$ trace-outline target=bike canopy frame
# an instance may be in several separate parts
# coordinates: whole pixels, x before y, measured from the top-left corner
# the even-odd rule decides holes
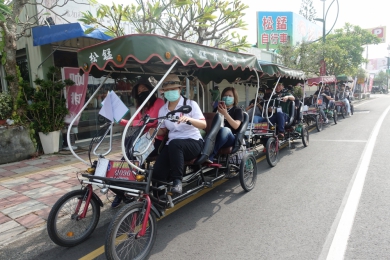
[[[212,81],[219,83],[224,79],[231,83],[238,82],[248,82],[254,77],[258,80],[257,88],[259,89],[259,79],[262,74],[262,70],[257,58],[253,55],[227,51],[157,35],[147,34],[135,34],[117,38],[95,45],[82,49],[78,51],[78,61],[80,69],[82,73],[87,72],[94,77],[109,76],[116,78],[125,77],[130,80],[143,75],[152,76],[159,81],[144,102],[139,106],[126,125],[122,138],[121,147],[124,158],[129,165],[141,172],[146,172],[131,162],[127,156],[125,144],[125,135],[135,117],[143,108],[151,97],[161,85],[168,74],[173,73],[185,78],[190,79],[199,80],[203,90],[203,85]],[[190,80],[186,80],[187,86]],[[77,155],[76,158],[81,159]],[[84,107],[85,108],[91,99]]]

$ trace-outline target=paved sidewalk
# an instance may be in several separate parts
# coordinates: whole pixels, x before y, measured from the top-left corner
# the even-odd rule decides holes
[[[44,155],[37,158],[13,163],[0,165],[0,246],[15,240],[21,235],[33,232],[37,229],[44,229],[47,221],[48,215],[53,205],[63,194],[81,187],[77,177],[77,172],[84,171],[89,167],[77,159],[68,151],[63,151],[54,155]],[[120,150],[120,140],[113,140],[113,149],[108,158],[120,159],[121,155]],[[88,161],[87,149],[82,149],[76,153],[82,158]],[[97,193],[104,202],[107,196],[99,193]]]

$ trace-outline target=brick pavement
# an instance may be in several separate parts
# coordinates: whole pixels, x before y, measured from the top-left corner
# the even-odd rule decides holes
[[[36,158],[13,163],[0,165],[0,246],[4,245],[12,241],[17,240],[19,236],[38,230],[45,229],[47,219],[52,206],[61,196],[70,191],[81,187],[76,175],[78,172],[86,170],[88,166],[77,159],[69,152],[61,151],[60,153],[52,155],[43,155]],[[109,158],[119,159],[121,157],[119,140],[113,140],[113,149]],[[88,157],[86,149],[82,149],[76,153],[83,159],[88,161]],[[106,201],[106,196],[97,192],[103,201]]]

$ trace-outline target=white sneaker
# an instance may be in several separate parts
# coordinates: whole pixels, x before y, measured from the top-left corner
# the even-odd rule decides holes
[[[328,124],[329,122],[328,118],[327,120],[326,118],[325,123]]]
[[[351,115],[350,111],[348,114],[347,112],[347,116],[350,117]]]

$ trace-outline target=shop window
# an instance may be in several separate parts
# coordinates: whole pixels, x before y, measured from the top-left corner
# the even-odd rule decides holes
[[[17,58],[16,62],[21,74],[21,78],[22,77],[24,81],[29,82],[30,82],[29,70],[29,66],[28,61],[26,56],[22,57]]]
[[[53,53],[55,67],[78,67],[77,53],[75,52],[62,51],[58,50]]]

